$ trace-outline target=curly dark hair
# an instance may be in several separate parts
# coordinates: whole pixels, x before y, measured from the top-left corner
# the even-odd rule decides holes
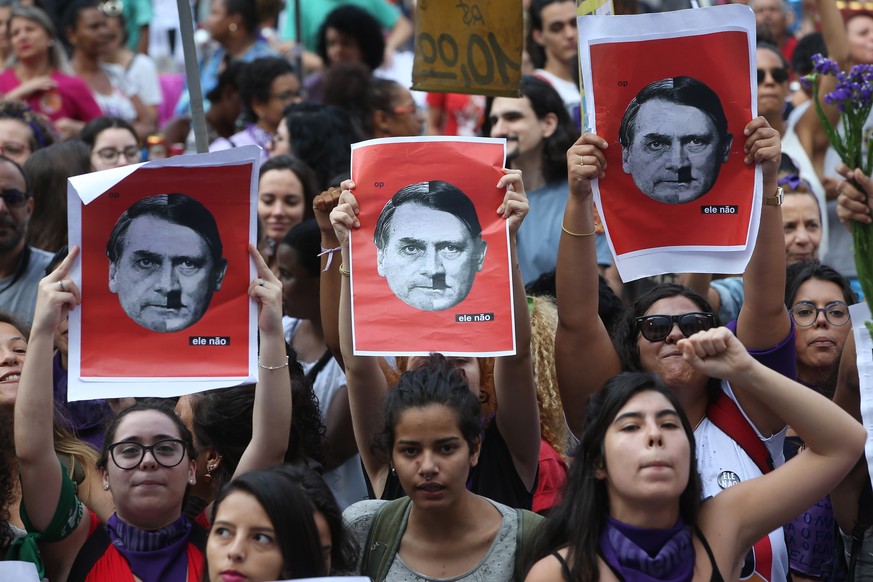
[[[13,532],[9,523],[11,516],[9,511],[16,498],[17,473],[14,455],[14,446],[12,428],[13,424],[11,410],[0,415],[0,555],[5,555],[14,538]]]
[[[332,492],[320,474],[308,467],[282,465],[273,469],[285,474],[304,491],[316,510],[322,514],[330,529],[332,545],[331,556],[331,570],[328,574],[339,575],[346,575],[354,572],[359,551],[358,544],[344,525],[341,511]]]
[[[354,38],[360,49],[363,61],[372,71],[381,66],[384,56],[385,42],[380,23],[366,10],[357,6],[345,5],[336,8],[328,14],[318,33],[316,52],[326,64],[330,65],[327,52],[327,29],[332,28],[345,35]]]
[[[231,388],[208,391],[190,395],[190,402],[193,415],[192,429],[200,447],[215,449],[223,457],[212,477],[220,486],[230,481],[246,448],[252,437],[255,384],[247,384]],[[288,436],[288,447],[285,457],[286,462],[298,463],[307,456],[323,464],[322,439],[326,430],[321,420],[317,400],[308,381],[305,377],[301,366],[296,359],[296,352],[286,344],[292,388],[292,428]]]
[[[259,58],[252,61],[242,70],[239,88],[240,99],[242,103],[245,117],[251,123],[256,123],[259,119],[254,110],[255,101],[265,104],[269,102],[271,98],[272,85],[276,78],[290,74],[294,75],[294,67],[284,58],[267,56]]]
[[[330,465],[330,461],[326,456],[323,446],[323,442],[326,430],[320,411],[318,399],[313,390],[311,382],[301,374],[301,382],[292,382],[292,395],[293,417],[289,447],[285,457],[285,463],[299,464],[306,459],[314,461],[322,466]]]
[[[458,428],[472,451],[479,442],[481,431],[481,404],[471,391],[465,376],[461,371],[455,369],[442,354],[431,354],[422,366],[403,372],[394,388],[387,395],[384,405],[384,425],[382,431],[375,438],[375,450],[384,453],[389,461],[394,444],[396,426],[405,411],[412,408],[423,408],[435,403],[451,408],[457,415]]]

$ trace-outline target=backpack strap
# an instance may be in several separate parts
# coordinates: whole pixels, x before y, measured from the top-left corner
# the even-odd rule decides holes
[[[864,485],[861,490],[859,500],[858,513],[856,523],[851,532],[851,543],[847,582],[854,582],[856,579],[855,573],[858,559],[861,554],[864,537],[865,532],[870,528],[873,521],[873,491],[871,491],[871,484],[869,479],[865,479]]]
[[[77,554],[68,577],[68,582],[83,582],[96,564],[105,553],[111,543],[108,533],[102,523],[96,527],[91,535],[87,539]]]
[[[87,539],[78,553],[75,559],[68,577],[68,582],[84,582],[91,571],[97,563],[105,554],[111,544],[111,540],[104,524],[99,524]],[[192,529],[188,544],[197,548],[201,553],[205,551],[208,531],[196,522],[192,522]]]
[[[733,439],[746,452],[763,474],[767,474],[774,469],[773,462],[766,447],[742,413],[737,404],[725,392],[721,391],[715,401],[708,406],[706,413],[707,418],[716,426]]]
[[[407,497],[403,497],[384,504],[376,514],[370,529],[362,558],[361,573],[368,576],[376,582],[381,582],[385,579],[399,547],[401,539],[405,529],[404,525],[411,507],[411,500]]]
[[[527,510],[516,508],[517,522],[516,545],[514,563],[514,580],[523,580],[525,572],[522,571],[524,566],[523,559],[523,554],[525,546],[525,540],[532,540],[543,524],[545,520],[543,516]]]

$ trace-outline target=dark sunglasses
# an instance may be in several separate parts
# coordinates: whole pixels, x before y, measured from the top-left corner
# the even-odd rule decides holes
[[[24,206],[29,198],[29,194],[13,188],[14,189],[7,189],[0,191],[0,198],[2,198],[6,206],[12,208],[18,208]]]
[[[678,324],[680,332],[687,338],[700,331],[704,331],[714,327],[716,323],[712,313],[694,312],[680,315],[649,315],[635,318],[637,329],[645,339],[651,342],[661,341],[667,338],[671,332],[674,325]]]
[[[762,69],[757,69],[757,84],[760,84],[764,82],[767,73],[769,72],[775,82],[779,84],[786,82],[789,77],[788,71],[784,68],[776,68],[768,70]]]

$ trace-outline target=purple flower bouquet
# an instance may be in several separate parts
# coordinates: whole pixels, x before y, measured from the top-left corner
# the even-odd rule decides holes
[[[863,128],[873,106],[873,65],[861,64],[853,66],[848,72],[840,70],[835,62],[816,53],[813,57],[814,71],[802,80],[812,86],[816,110],[830,143],[848,168],[859,169],[870,177],[873,168],[873,138],[864,141]],[[856,223],[852,227],[855,252],[855,260],[858,276],[868,304],[873,312],[873,225]],[[834,90],[824,97],[824,102],[839,108],[842,131],[838,132],[824,114],[819,94],[819,80],[822,75],[836,76],[838,82]],[[867,321],[866,326],[873,334],[873,322]]]

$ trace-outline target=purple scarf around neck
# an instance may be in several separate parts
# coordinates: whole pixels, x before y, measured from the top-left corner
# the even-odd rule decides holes
[[[695,560],[695,555],[690,527],[686,526],[681,517],[672,528],[664,529],[642,528],[625,524],[607,516],[607,522],[600,538],[600,549],[607,564],[627,582],[686,582],[692,579]]]
[[[153,531],[142,530],[120,520],[114,513],[107,521],[106,528],[110,538],[117,551],[127,560],[133,574],[145,582],[186,582],[188,577],[187,548],[193,525],[185,516],[160,529]]]

